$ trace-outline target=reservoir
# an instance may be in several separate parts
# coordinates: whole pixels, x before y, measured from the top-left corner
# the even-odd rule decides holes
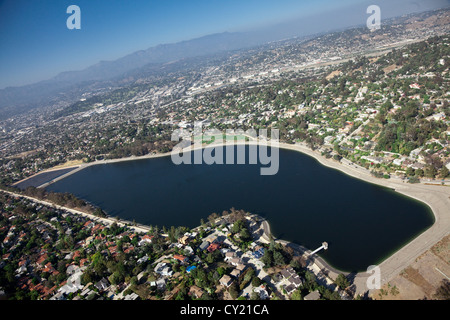
[[[268,220],[275,237],[297,243],[312,250],[320,246],[323,241],[329,242],[329,249],[318,253],[330,265],[343,271],[366,271],[368,266],[379,263],[431,226],[434,222],[434,217],[429,207],[421,202],[407,197],[388,189],[353,178],[337,170],[326,167],[310,156],[291,150],[279,149],[279,169],[277,175],[260,175],[261,164],[220,165],[194,164],[173,164],[170,156],[150,159],[145,159],[90,166],[47,187],[49,191],[69,192],[102,208],[111,216],[148,225],[196,227],[213,212],[219,213],[232,207],[260,215]]]

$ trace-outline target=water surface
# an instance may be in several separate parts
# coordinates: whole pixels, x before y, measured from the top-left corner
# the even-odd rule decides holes
[[[276,237],[295,242],[312,250],[320,246],[323,241],[329,242],[329,250],[319,253],[330,265],[345,271],[365,271],[369,265],[379,263],[433,224],[434,218],[429,206],[399,194],[391,190],[350,177],[337,170],[325,167],[313,158],[295,151],[280,149],[280,162],[278,174],[271,176],[260,176],[260,165],[174,165],[169,157],[165,157],[91,166],[49,186],[49,190],[72,193],[101,207],[111,216],[150,225],[166,226],[183,225],[190,227],[198,226],[202,217],[205,221],[212,212],[220,213],[233,207],[258,214],[268,219],[273,233]]]

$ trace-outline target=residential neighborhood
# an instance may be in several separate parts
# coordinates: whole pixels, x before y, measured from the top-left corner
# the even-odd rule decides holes
[[[383,18],[382,27],[373,29],[361,24],[310,34],[291,36],[235,47],[215,39],[238,39],[235,33],[216,34],[175,44],[159,45],[112,62],[104,60],[90,69],[59,74],[50,89],[44,81],[31,86],[0,88],[0,300],[83,300],[87,301],[136,300],[206,301],[337,300],[372,299],[358,257],[357,243],[375,255],[364,261],[383,264],[383,286],[377,297],[398,297],[400,286],[404,297],[415,290],[414,298],[449,299],[448,247],[450,164],[450,8],[444,7]],[[246,164],[247,155],[228,148],[227,160],[237,160],[233,173],[223,166],[212,174],[224,154],[219,151],[230,141],[247,150],[250,165],[257,150],[261,164],[276,164],[268,160],[268,142],[271,156],[283,148],[279,163],[288,163],[281,175],[244,177],[254,169]],[[351,259],[335,250],[333,255],[358,266],[353,268],[336,264],[320,250],[332,249],[337,235],[352,243],[340,243],[339,249],[347,251]],[[199,160],[187,169],[172,157],[177,149],[188,159],[195,146]],[[311,252],[302,245],[321,242],[323,246]],[[303,154],[306,165],[290,156],[295,150]],[[302,221],[305,215],[317,217],[328,213],[331,218]],[[135,164],[149,161],[146,171]],[[312,226],[326,231],[327,238],[317,232]],[[177,54],[169,54],[170,48],[181,48]],[[373,236],[370,243],[363,242],[369,233]],[[120,66],[117,70],[108,70],[108,65]],[[350,228],[344,233],[337,223]],[[286,224],[274,225],[277,217]],[[355,217],[368,219],[357,223]],[[276,189],[281,195],[268,194]]]
[[[177,143],[170,139],[174,130],[183,128],[188,136],[192,131],[194,122],[202,124],[203,131],[213,128],[221,130],[238,129],[276,128],[280,130],[280,140],[287,143],[304,143],[312,148],[321,150],[326,157],[345,158],[368,169],[381,177],[400,177],[416,182],[422,179],[446,179],[450,165],[449,150],[449,113],[448,68],[449,60],[447,11],[422,14],[413,21],[406,18],[386,22],[383,30],[372,32],[363,27],[300,40],[293,39],[267,44],[256,49],[226,54],[217,61],[205,58],[204,63],[194,59],[191,68],[185,69],[175,63],[167,74],[162,73],[163,81],[151,75],[128,88],[93,90],[74,103],[63,102],[42,111],[37,115],[32,112],[0,122],[0,165],[2,184],[9,185],[58,165],[76,165],[109,159],[156,154],[169,152]],[[410,26],[416,21],[422,21],[417,29]]]
[[[136,232],[132,225],[119,227],[115,222],[108,224],[66,211],[44,206],[25,198],[0,193],[1,210],[0,227],[1,257],[0,262],[1,275],[0,279],[1,299],[70,300],[203,299],[240,299],[244,300],[289,299],[293,296],[306,295],[311,289],[320,289],[322,299],[340,299],[339,295],[331,295],[334,288],[327,288],[317,283],[314,274],[306,268],[301,257],[285,247],[261,236],[261,220],[256,216],[234,209],[220,216],[210,215],[209,222],[181,234],[175,241],[171,242],[169,234],[152,227],[148,233]],[[187,228],[175,228],[175,232]]]

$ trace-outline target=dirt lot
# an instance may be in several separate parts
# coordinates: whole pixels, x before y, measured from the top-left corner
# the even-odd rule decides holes
[[[51,168],[51,170],[55,170],[69,167],[76,166],[83,164],[83,160],[73,160],[69,161],[65,162],[67,163],[61,164]]]
[[[406,268],[397,276],[380,290],[378,290],[371,296],[375,299],[392,300],[407,300],[430,299],[434,299],[433,295],[441,284],[442,279],[446,279],[450,280],[450,234],[440,241],[429,250],[416,259],[416,261]]]
[[[399,68],[401,68],[395,64],[394,64],[392,65],[391,65],[383,69],[383,71],[387,74]]]
[[[326,79],[329,80],[343,73],[339,70],[337,70],[330,73],[330,74],[326,76]]]

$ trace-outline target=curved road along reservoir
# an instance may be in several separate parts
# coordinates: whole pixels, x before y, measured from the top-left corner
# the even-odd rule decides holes
[[[294,242],[312,250],[320,246],[323,241],[328,241],[329,249],[318,254],[336,269],[347,271],[365,271],[369,265],[378,264],[432,226],[435,220],[430,208],[423,203],[404,196],[387,188],[365,182],[323,165],[313,158],[291,150],[280,149],[280,162],[278,174],[271,176],[260,176],[260,165],[224,165],[173,165],[170,156],[90,166],[47,187],[49,190],[72,193],[102,207],[111,216],[159,226],[183,225],[195,227],[212,212],[220,213],[231,208],[242,209],[262,216],[270,222],[271,230],[275,237]],[[398,183],[382,181],[397,189]],[[399,187],[412,188],[404,184]]]

